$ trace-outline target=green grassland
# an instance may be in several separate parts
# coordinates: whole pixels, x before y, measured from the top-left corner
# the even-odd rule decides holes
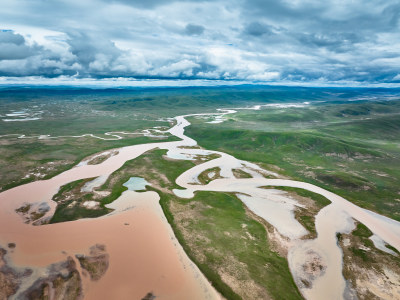
[[[197,140],[200,145],[206,148],[226,152],[241,159],[278,166],[282,174],[292,178],[316,184],[334,192],[361,206],[391,217],[400,221],[400,203],[399,199],[400,161],[400,101],[365,102],[357,103],[317,104],[299,108],[275,108],[269,107],[259,111],[241,111],[237,114],[228,116],[229,120],[220,124],[207,124],[202,119],[191,118],[192,124],[186,131],[187,135]]]
[[[81,193],[80,189],[84,183],[92,179],[76,181],[63,186],[54,198],[55,202],[67,198],[69,200],[58,205],[52,222],[56,222],[103,215],[108,212],[104,205],[113,201],[120,196],[127,187],[121,186],[133,176],[139,176],[144,178],[152,185],[146,189],[158,192],[160,196],[160,203],[180,243],[188,254],[217,289],[228,299],[256,299],[268,297],[280,300],[284,294],[286,299],[302,299],[295,285],[290,273],[286,259],[272,250],[265,227],[257,221],[236,196],[228,193],[203,192],[197,193],[193,199],[181,199],[173,195],[171,190],[178,187],[174,180],[182,173],[196,164],[192,161],[172,160],[163,158],[167,150],[156,149],[148,152],[137,158],[127,162],[118,170],[113,173],[106,182],[98,190],[111,192],[109,196],[96,199],[93,193]],[[100,208],[92,210],[83,209],[80,205],[83,201],[95,199],[101,203]],[[240,282],[247,284],[251,289],[246,288]],[[76,205],[71,207],[72,201],[76,201]],[[72,190],[73,197],[67,197]],[[225,275],[230,278],[228,284]]]
[[[52,199],[58,203],[54,216],[49,223],[53,223],[76,220],[83,218],[89,218],[102,216],[112,211],[104,206],[111,203],[119,197],[128,188],[122,185],[138,173],[146,173],[146,180],[161,189],[166,189],[171,190],[174,188],[180,188],[172,181],[166,181],[165,178],[176,178],[184,171],[194,166],[193,162],[189,161],[179,161],[179,167],[173,167],[169,161],[160,158],[167,151],[158,149],[146,153],[139,158],[128,161],[119,169],[112,173],[104,184],[95,190],[110,193],[107,196],[99,197],[94,193],[90,192],[81,192],[81,189],[85,183],[93,179],[93,178],[75,181],[62,186],[57,194]],[[87,209],[82,206],[83,201],[99,201],[99,208],[95,209]]]
[[[246,156],[270,155],[259,160],[282,166],[290,175],[297,175],[290,168],[298,164],[311,168],[328,168],[330,173],[314,170],[315,176],[330,184],[364,186],[363,173],[368,173],[369,158],[361,159],[359,153],[379,157],[380,167],[387,178],[379,178],[371,173],[378,185],[383,181],[396,181],[399,175],[398,171],[392,167],[398,156],[399,108],[398,101],[385,101],[399,96],[398,90],[380,89],[299,88],[255,86],[237,86],[239,87],[129,89],[112,89],[98,90],[56,87],[51,88],[18,87],[12,88],[0,87],[0,135],[21,134],[28,136],[49,135],[53,136],[95,134],[105,138],[104,132],[117,131],[131,132],[155,126],[171,126],[167,120],[159,121],[159,117],[171,117],[181,114],[204,112],[213,112],[220,107],[238,107],[274,103],[302,103],[306,101],[313,104],[308,108],[268,108],[258,111],[242,111],[223,124],[194,126],[198,129],[217,130],[209,139],[218,139],[228,149],[233,150],[235,142],[241,143],[240,152],[249,152]],[[120,141],[103,141],[90,138],[62,138],[54,140],[20,139],[8,136],[0,138],[0,188],[4,190],[33,180],[50,177],[69,168],[85,156],[104,150],[144,142],[142,137],[129,136]],[[42,112],[40,120],[24,122],[4,122],[7,113],[25,109]],[[346,159],[352,161],[344,163],[351,169],[357,164],[356,173],[348,177],[346,167],[341,172],[334,166],[342,161],[341,157],[323,157],[336,154],[347,155]],[[43,177],[38,176],[22,179],[29,173],[41,173]],[[376,195],[384,191],[382,187],[378,190],[366,191]],[[299,155],[291,155],[298,151],[303,152],[304,158]],[[384,201],[380,201],[379,205],[385,206]],[[384,198],[392,197],[392,193]],[[201,139],[201,143],[208,141]]]
[[[36,139],[18,139],[14,138],[6,139],[0,139],[0,167],[2,171],[0,174],[0,190],[4,190],[39,179],[48,179],[62,172],[71,168],[84,158],[95,153],[110,149],[122,147],[131,145],[171,140],[178,140],[174,136],[167,139],[153,138],[138,136],[136,137],[127,137],[123,139],[110,141],[97,139],[89,137],[73,138],[64,138],[48,140],[44,139],[40,140]]]
[[[364,89],[317,89],[244,86],[240,87],[164,89],[108,90],[64,89],[0,89],[0,119],[4,119],[7,113],[28,108],[42,111],[41,120],[25,122],[1,122],[0,134],[50,135],[54,136],[93,133],[101,136],[110,131],[134,131],[156,126],[170,126],[170,121],[158,119],[189,113],[212,112],[221,107],[239,107],[273,103],[312,103],[303,107],[265,107],[258,111],[246,110],[227,116],[228,120],[220,124],[208,124],[206,119],[190,118],[192,126],[187,127],[186,134],[196,140],[203,148],[223,151],[241,159],[258,163],[291,178],[312,183],[332,191],[359,205],[400,221],[400,100],[398,90]],[[170,191],[178,187],[174,181],[179,175],[199,162],[164,159],[165,150],[156,149],[126,163],[119,170],[115,171],[97,191],[108,192],[107,196],[81,192],[81,188],[89,179],[74,181],[63,186],[53,199],[59,203],[51,223],[103,216],[111,211],[104,206],[116,200],[127,188],[122,185],[133,176],[143,177],[152,185],[146,189],[159,193],[161,206],[180,243],[191,258],[222,295],[229,299],[298,299],[302,297],[293,281],[285,257],[276,250],[269,236],[268,225],[252,214],[235,195],[228,193],[198,192],[193,199],[179,199]],[[51,177],[70,168],[85,157],[104,150],[160,140],[130,135],[121,140],[107,141],[92,138],[24,139],[9,136],[0,138],[0,188],[4,190],[31,181]],[[369,231],[360,224],[348,237],[353,243],[344,251],[361,265],[373,266],[386,255],[377,251],[372,258],[359,245],[372,248]],[[315,236],[314,215],[329,202],[323,197],[297,189],[281,188],[292,195],[309,199],[313,204],[312,209],[296,211],[296,218]],[[86,209],[81,203],[90,200],[99,201],[97,209]],[[203,183],[210,181],[206,172],[200,177]],[[235,176],[248,178],[248,174],[236,171]],[[31,177],[23,178],[27,173],[42,173]]]
[[[93,193],[82,193],[80,190],[86,182],[95,179],[91,178],[71,182],[61,187],[57,194],[54,195],[52,200],[58,203],[57,204],[56,210],[49,223],[56,223],[69,221],[76,220],[84,218],[93,218],[101,216],[107,214],[113,210],[107,208],[103,205],[96,209],[89,209],[82,206],[82,202],[93,200]]]
[[[190,201],[178,199],[167,194],[161,194],[161,202],[168,219],[173,226],[177,238],[191,258],[219,291],[229,299],[258,299],[270,297],[274,299],[298,299],[302,298],[293,281],[285,258],[272,250],[265,227],[255,220],[236,196],[225,193],[199,192]],[[229,285],[222,279],[229,278]]]
[[[0,170],[0,190],[4,190],[36,180],[49,178],[72,167],[86,156],[105,150],[124,146],[157,141],[158,140],[140,136],[126,135],[123,140],[102,140],[91,137],[62,137],[55,139],[18,139],[17,135],[25,135],[31,137],[42,135],[49,135],[53,137],[92,134],[105,138],[113,138],[103,133],[118,131],[134,132],[156,126],[171,127],[170,121],[159,119],[165,117],[173,117],[179,114],[186,114],[194,111],[215,111],[216,107],[235,105],[249,101],[256,101],[261,97],[256,93],[249,93],[245,90],[217,89],[175,89],[99,90],[64,88],[26,88],[0,88]],[[15,111],[40,112],[40,120],[21,122],[5,122],[4,119],[10,119],[6,115]],[[173,136],[168,140],[176,140]]]
[[[220,175],[220,170],[222,170],[218,167],[213,167],[215,168],[211,168],[204,171],[200,174],[198,175],[198,179],[201,184],[205,185],[212,181],[213,180],[220,178],[222,178]],[[208,175],[211,173],[213,173],[211,177]]]
[[[158,192],[160,196],[160,203],[180,243],[188,254],[217,289],[228,299],[251,299],[265,298],[267,295],[275,299],[280,299],[284,294],[286,299],[302,299],[293,281],[285,258],[281,257],[271,249],[265,228],[249,214],[247,210],[239,199],[233,195],[227,193],[201,192],[197,193],[193,199],[180,199],[170,193],[171,189],[176,188],[175,180],[179,175],[194,164],[189,161],[176,161],[166,160],[161,157],[162,151],[157,149],[131,162],[137,166],[144,166],[135,168],[134,176],[144,177],[147,181],[156,183],[150,189]],[[228,285],[223,276],[229,276],[234,283],[243,282],[247,283],[253,287],[253,291],[249,291],[240,286]],[[161,179],[161,171],[168,180]],[[152,158],[147,159],[147,155]]]

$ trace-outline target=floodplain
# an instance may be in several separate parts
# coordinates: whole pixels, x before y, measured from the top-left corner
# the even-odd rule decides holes
[[[2,214],[15,213],[8,221],[15,225],[15,232],[28,232],[39,237],[42,245],[51,255],[39,261],[40,251],[35,245],[33,253],[25,252],[33,242],[3,230],[0,236],[3,265],[0,269],[4,284],[0,289],[5,297],[57,294],[75,299],[97,297],[105,290],[110,297],[120,275],[125,287],[135,280],[143,286],[141,297],[164,297],[174,299],[187,297],[241,299],[318,299],[329,281],[332,297],[368,299],[372,297],[390,299],[399,296],[400,192],[398,185],[400,178],[400,92],[388,89],[327,89],[242,86],[214,88],[100,90],[72,89],[4,89],[0,91],[0,130],[1,174],[0,178]],[[187,278],[186,290],[181,290],[175,285],[166,290],[159,281],[152,290],[149,285],[153,277],[140,278],[126,272],[113,240],[96,233],[85,243],[75,241],[71,232],[88,223],[89,228],[100,226],[111,235],[121,227],[128,227],[134,214],[139,218],[149,215],[159,229],[156,236],[168,246],[172,271],[167,279]],[[154,235],[138,221],[135,233],[124,252],[126,256],[136,237],[146,245],[141,251],[143,258],[151,243],[144,234]],[[56,234],[58,229],[71,239],[56,246],[46,243],[46,238]],[[28,198],[22,192],[35,185],[51,188]],[[144,190],[131,191],[128,184],[134,177],[145,181]],[[119,269],[106,267],[114,261],[118,261]],[[329,223],[336,218],[343,221],[340,226]],[[59,275],[67,269],[68,276],[61,280]],[[70,256],[56,254],[57,250],[67,252]],[[377,261],[384,261],[384,266],[376,268]],[[177,241],[169,245],[165,237]],[[174,255],[184,262],[180,266]]]

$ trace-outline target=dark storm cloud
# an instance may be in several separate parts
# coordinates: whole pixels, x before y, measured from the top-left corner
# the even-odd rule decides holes
[[[1,31],[0,32],[0,43],[4,44],[7,43],[18,45],[24,44],[25,42],[25,40],[23,36],[22,35],[13,33],[11,30],[3,30]]]
[[[203,26],[199,25],[191,24],[187,24],[185,28],[185,33],[189,35],[199,35],[203,34],[203,33],[205,29]]]
[[[244,33],[249,35],[258,37],[261,36],[265,35],[269,35],[273,34],[272,28],[269,26],[268,25],[257,22],[253,22],[245,26],[245,28]]]
[[[31,47],[25,44],[25,40],[23,36],[19,34],[16,34],[11,31],[7,31],[3,30],[4,31],[0,31],[0,60],[10,60],[21,59],[26,58],[33,55],[37,52],[41,50],[40,47],[34,46]]]
[[[110,62],[114,61],[124,52],[117,48],[114,43],[106,39],[99,37],[88,35],[87,33],[74,31],[75,32],[69,32],[67,42],[70,47],[70,52],[76,57],[76,61],[83,66],[88,67],[97,60],[97,56],[101,54],[106,57],[107,57]]]
[[[362,42],[366,40],[361,36],[354,33],[342,32],[343,33],[321,34],[304,34],[300,33],[296,34],[297,40],[305,47],[312,49],[319,48],[323,49],[324,48],[329,49],[329,51],[338,52],[345,52],[354,49],[354,43],[358,43]]]
[[[117,0],[113,1],[97,0],[43,1],[14,0],[3,5],[0,15],[4,28],[14,31],[0,31],[0,76],[25,76],[38,75],[52,77],[60,75],[97,78],[104,77],[233,79],[254,81],[335,82],[398,82],[400,78],[400,3],[395,0],[350,1],[284,0],[255,0],[179,1],[159,0],[139,1]]]

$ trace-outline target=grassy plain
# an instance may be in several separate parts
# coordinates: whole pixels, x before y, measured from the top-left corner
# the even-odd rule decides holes
[[[126,187],[121,186],[133,176],[139,176],[144,178],[152,185],[146,189],[158,192],[160,196],[160,203],[180,243],[188,254],[217,289],[228,299],[256,299],[270,297],[279,300],[281,295],[285,295],[286,299],[302,299],[293,281],[285,258],[272,250],[265,227],[255,219],[237,197],[228,193],[201,192],[196,194],[194,198],[189,200],[178,198],[172,194],[171,190],[178,187],[174,181],[181,173],[194,166],[195,162],[191,161],[173,160],[164,158],[166,151],[156,149],[126,163],[118,170],[111,175],[104,185],[97,190],[110,192],[109,196],[97,198],[94,193],[79,193],[85,181],[78,181],[68,184],[61,188],[55,200],[59,199],[62,195],[66,196],[76,186],[74,197],[69,198],[69,202],[58,206],[53,222],[59,221],[57,216],[66,216],[71,220],[86,217],[94,217],[93,214],[102,215],[108,212],[103,206],[119,197]],[[81,208],[82,198],[86,201],[95,199],[101,203],[100,208],[91,212]],[[75,206],[67,206],[76,201]],[[75,215],[67,210],[75,211]],[[86,216],[81,215],[86,211]]]
[[[176,187],[175,179],[194,163],[189,161],[176,161],[166,160],[161,157],[162,152],[158,150],[147,154],[152,159],[140,158],[132,162],[145,168],[136,168],[134,175],[144,177],[147,181],[155,183],[150,189],[157,191],[160,196],[160,203],[180,243],[188,254],[217,289],[228,299],[256,299],[270,297],[278,299],[283,295],[288,299],[300,299],[301,297],[293,281],[285,259],[272,251],[265,227],[253,218],[239,199],[234,195],[227,193],[203,192],[196,193],[193,199],[180,199],[169,192]],[[159,186],[162,181],[164,186]]]
[[[205,148],[230,153],[238,158],[259,163],[291,178],[314,183],[338,194],[361,206],[400,220],[400,120],[400,99],[398,90],[362,89],[320,89],[242,86],[244,87],[114,90],[58,89],[0,89],[0,135],[23,134],[29,136],[48,135],[52,136],[94,134],[105,137],[104,133],[112,131],[136,131],[155,126],[170,126],[170,120],[160,119],[188,113],[213,112],[220,107],[238,107],[276,103],[285,104],[294,103],[303,107],[268,106],[258,111],[246,110],[227,116],[228,120],[220,124],[207,124],[207,119],[189,118],[193,125],[187,128],[186,134],[195,139]],[[227,193],[198,192],[193,199],[185,200],[175,197],[171,192],[178,176],[198,162],[168,160],[163,158],[165,150],[154,150],[128,162],[110,176],[104,185],[96,190],[101,194],[81,192],[81,187],[90,179],[72,182],[62,187],[54,198],[59,204],[51,222],[60,222],[87,217],[98,217],[109,212],[105,205],[117,199],[126,188],[122,184],[134,175],[142,177],[152,184],[148,189],[159,193],[161,206],[179,241],[190,257],[219,291],[228,299],[258,299],[262,298],[289,299],[301,298],[289,271],[286,259],[275,251],[268,234],[267,225],[260,222],[234,195]],[[18,139],[14,136],[0,137],[0,188],[4,190],[23,183],[51,177],[71,167],[85,157],[104,150],[135,144],[158,141],[147,137],[127,135],[123,139],[108,141],[86,137],[63,137],[56,139]],[[348,236],[352,244],[344,252],[362,267],[373,265],[386,255],[375,251],[375,257],[369,257],[369,252],[359,245],[372,248],[368,233],[361,227]],[[328,203],[314,194],[295,189],[283,189],[296,196],[311,199],[314,209],[296,212],[296,217],[315,237],[314,218],[315,213]],[[41,120],[22,122],[5,122],[6,115],[21,110],[35,111]],[[82,205],[86,201],[99,201],[97,209],[90,209]],[[199,176],[203,183],[209,182],[208,171]],[[235,171],[237,177],[248,177],[246,173]],[[345,274],[351,280],[351,273]]]
[[[281,174],[300,180],[314,183],[338,194],[359,205],[400,221],[400,189],[398,185],[400,178],[400,116],[400,101],[353,102],[330,104],[317,104],[296,108],[279,108],[269,107],[259,111],[241,111],[237,114],[229,116],[227,121],[217,126],[192,117],[193,126],[187,128],[187,135],[197,140],[200,145],[206,148],[226,152],[242,159],[279,167]]]

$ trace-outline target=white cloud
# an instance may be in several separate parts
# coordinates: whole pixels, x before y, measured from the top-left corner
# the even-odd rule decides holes
[[[0,76],[36,76],[53,77],[58,75],[69,76],[79,73],[79,77],[195,78],[289,82],[317,82],[322,80],[329,82],[389,83],[398,80],[400,38],[398,34],[400,5],[397,0],[377,1],[342,1],[338,6],[336,1],[296,0],[264,1],[253,0],[181,1],[154,0],[142,1],[117,0],[113,1],[98,0],[43,1],[14,0],[3,3],[0,18],[5,29],[11,29],[15,32],[0,33]]]

